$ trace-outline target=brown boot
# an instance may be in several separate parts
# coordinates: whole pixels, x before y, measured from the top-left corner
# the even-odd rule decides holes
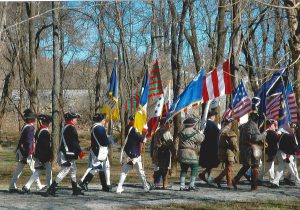
[[[169,188],[168,181],[168,177],[166,174],[163,178],[163,189],[168,189]]]
[[[233,169],[233,164],[234,163],[230,162],[226,165],[226,172],[225,170],[226,174],[227,186],[230,188],[232,188],[233,184],[232,181],[233,177],[232,179]]]
[[[258,181],[257,183],[259,172],[258,167],[253,167],[252,169],[251,184],[251,191],[254,191],[258,189]]]

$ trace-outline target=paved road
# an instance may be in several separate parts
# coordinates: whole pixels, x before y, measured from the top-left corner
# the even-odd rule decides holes
[[[124,186],[125,190],[122,194],[117,194],[114,192],[107,193],[100,190],[100,186],[94,185],[90,186],[90,191],[86,192],[84,196],[71,196],[72,192],[70,188],[60,188],[57,192],[57,197],[43,197],[39,192],[33,192],[28,195],[14,194],[10,194],[4,189],[0,190],[0,209],[83,209],[114,209],[138,207],[139,208],[147,207],[155,205],[157,206],[167,205],[173,203],[188,203],[226,201],[265,201],[274,201],[279,202],[281,201],[300,200],[300,192],[299,188],[288,186],[283,186],[278,189],[273,189],[265,187],[260,187],[259,191],[255,192],[250,192],[250,187],[246,181],[245,181],[240,185],[238,190],[233,190],[217,189],[198,182],[196,186],[200,187],[198,192],[185,192],[179,191],[179,184],[175,182],[171,190],[153,190],[150,192],[144,192],[140,184],[128,184]]]

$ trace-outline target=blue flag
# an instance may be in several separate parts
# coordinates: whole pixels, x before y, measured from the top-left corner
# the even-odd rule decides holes
[[[141,94],[140,103],[138,108],[135,113],[134,127],[137,129],[139,133],[142,133],[144,127],[147,122],[147,107],[149,88],[149,75],[148,70],[146,70],[144,78],[143,85],[141,90]]]
[[[282,127],[281,126],[288,123],[290,118],[289,115],[287,107],[287,103],[285,91],[284,91],[282,95],[281,93],[280,100],[279,114],[278,123],[278,127]]]
[[[281,92],[285,91],[285,79],[286,75],[285,68],[283,68],[283,69],[279,71],[274,73],[270,79],[266,81],[258,91],[256,94],[256,97],[259,97],[261,100],[259,108],[259,114],[260,116],[259,125],[262,126],[266,116],[266,101],[267,97],[280,93],[283,93]]]
[[[202,69],[199,73],[189,84],[183,92],[179,95],[177,99],[175,99],[172,105],[171,105],[169,114],[166,117],[166,121],[171,118],[173,117],[188,106],[195,103],[199,102],[202,100],[202,96],[203,82],[205,72],[203,67]]]
[[[118,81],[117,74],[116,61],[115,59],[114,64],[111,76],[109,85],[108,94],[113,100],[117,102],[118,100]]]

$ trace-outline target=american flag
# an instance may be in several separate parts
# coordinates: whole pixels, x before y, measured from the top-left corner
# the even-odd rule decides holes
[[[287,101],[290,117],[290,121],[295,124],[299,123],[298,122],[298,110],[296,102],[295,93],[294,95],[293,89],[291,84],[288,84],[287,87]]]
[[[237,119],[241,118],[243,116],[248,113],[252,110],[252,103],[250,99],[247,94],[246,90],[242,81],[241,81],[236,90],[233,101],[233,107],[232,118]]]
[[[280,94],[276,94],[278,95],[274,95],[268,98],[267,97],[266,114],[267,119],[271,119],[278,120],[279,116],[280,100]]]
[[[296,102],[295,95],[292,88],[291,84],[288,84],[286,89],[287,101],[290,119],[290,122],[297,124],[298,121],[297,116],[298,110]],[[279,119],[279,115],[280,103],[281,94],[277,94],[277,95],[269,97],[267,100],[267,104],[266,109],[267,119],[272,119],[277,120]]]

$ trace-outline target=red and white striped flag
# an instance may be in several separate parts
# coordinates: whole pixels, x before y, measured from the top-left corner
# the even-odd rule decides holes
[[[278,120],[279,118],[280,101],[280,94],[277,94],[277,95],[270,97],[267,99],[266,112],[266,117],[267,119],[271,119]]]
[[[164,94],[163,94],[159,95],[159,96],[155,106],[154,112],[151,117],[148,121],[147,124],[148,128],[147,133],[147,137],[150,138],[151,136],[156,130],[158,126],[161,115],[162,115],[164,103]]]
[[[232,94],[232,85],[230,71],[230,64],[228,59],[225,63],[223,63],[222,67],[220,66],[212,71],[206,74],[204,78],[203,91],[203,101],[205,102],[207,101],[226,94]]]
[[[293,89],[291,84],[288,84],[287,89],[287,102],[289,110],[290,118],[291,122],[295,124],[299,123],[298,122],[298,110],[296,102],[295,93],[294,95]]]

